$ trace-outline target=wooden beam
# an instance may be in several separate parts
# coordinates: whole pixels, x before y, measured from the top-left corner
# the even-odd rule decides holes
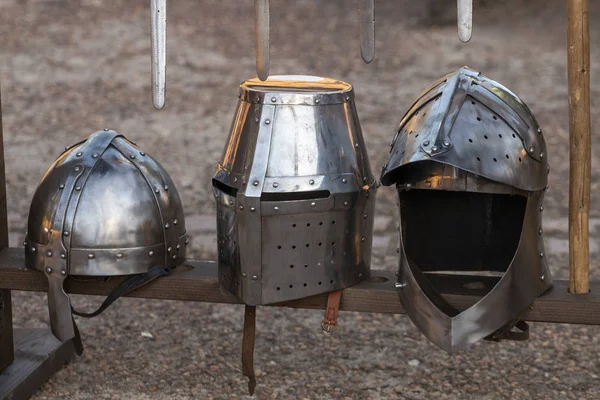
[[[568,49],[567,53],[568,61],[570,153],[569,208],[569,245],[570,293],[588,293],[590,289],[589,284],[589,222],[591,167],[591,132],[590,109],[590,75],[589,0],[567,0],[567,10],[568,22],[567,35]]]
[[[11,292],[7,290],[0,290],[0,372],[13,362],[14,357],[13,340],[12,311],[11,302]],[[8,230],[7,207],[4,154],[4,149],[2,121],[2,110],[1,93],[0,95],[0,249],[7,248],[9,244],[8,239]]]
[[[15,360],[0,376],[0,399],[14,399],[26,399],[30,397],[51,377],[65,364],[72,359],[74,352],[72,341],[61,343],[53,336],[49,329],[15,329]]]
[[[128,294],[129,297],[218,303],[242,304],[235,296],[222,289],[218,281],[216,261],[207,261],[189,260],[185,265],[177,268],[172,275],[158,279]],[[554,289],[539,298],[525,315],[525,320],[532,321],[600,325],[600,282],[591,284],[593,289],[590,293],[582,295],[568,294],[568,281],[555,281]],[[395,314],[405,313],[399,302],[394,284],[395,277],[393,272],[373,270],[369,281],[344,290],[341,303],[341,310],[348,311]],[[48,288],[46,277],[41,272],[24,268],[24,255],[21,248],[0,250],[0,289],[32,291],[45,292]],[[120,278],[70,278],[66,282],[66,291],[70,293],[105,296],[120,283]],[[446,296],[447,300],[458,309],[464,309],[474,304],[481,298],[482,289],[473,290],[474,295],[462,285],[457,285],[456,291]],[[327,302],[326,294],[275,305],[295,308],[324,309]],[[484,285],[494,284],[483,280]]]

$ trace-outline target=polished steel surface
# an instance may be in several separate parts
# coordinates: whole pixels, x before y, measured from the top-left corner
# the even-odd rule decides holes
[[[187,241],[182,204],[178,192],[166,171],[151,157],[115,131],[105,130],[91,135],[88,139],[69,148],[57,159],[43,177],[32,200],[28,222],[28,232],[24,243],[27,267],[44,271],[49,279],[49,306],[53,333],[62,341],[72,338],[73,332],[69,299],[61,286],[66,276],[112,276],[144,273],[154,266],[174,267],[184,260]]]
[[[359,16],[360,46],[361,52],[361,56],[365,63],[369,63],[374,59],[375,49],[375,0],[359,0],[358,10]]]
[[[166,0],[151,0],[151,38],[152,56],[151,55],[152,74],[153,105],[157,109],[163,109],[165,102],[166,80],[166,47],[167,25],[167,19]]]
[[[264,81],[269,77],[270,59],[270,0],[254,0],[254,15],[255,43],[256,65],[257,75],[259,79]]]
[[[457,21],[458,33],[459,39],[463,42],[469,42],[472,36],[473,16],[473,0],[457,0]]]
[[[403,118],[393,141],[389,160],[384,167],[381,180],[384,185],[403,181],[402,166],[418,161],[432,159],[517,188],[530,191],[540,190],[546,187],[548,168],[545,143],[541,128],[525,104],[515,95],[502,85],[467,67],[463,67],[454,73],[450,74],[422,93]]]
[[[220,280],[223,286],[251,305],[267,304],[300,298],[340,289],[356,284],[369,276],[376,183],[370,167],[355,106],[352,86],[347,83],[325,78],[296,76],[273,76],[264,82],[254,79],[241,83],[240,99],[223,155],[213,179],[214,192],[217,203],[217,218]]]
[[[540,294],[552,287],[552,279],[546,261],[542,231],[543,200],[548,180],[548,164],[545,144],[541,129],[526,105],[509,89],[466,67],[436,82],[423,92],[403,118],[392,144],[390,160],[383,168],[381,180],[384,185],[396,184],[399,196],[400,216],[400,254],[397,289],[402,303],[413,323],[434,343],[448,352],[459,350],[507,326],[524,312]],[[481,275],[500,276],[495,286],[475,305],[461,313],[454,309],[441,297],[444,287],[436,286],[427,277],[432,273],[458,274],[477,283]],[[454,233],[450,228],[447,235],[460,235],[445,239],[436,234],[458,222],[465,227]],[[468,248],[459,246],[461,239]]]

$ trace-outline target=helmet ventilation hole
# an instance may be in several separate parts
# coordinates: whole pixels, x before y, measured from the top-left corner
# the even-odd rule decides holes
[[[468,141],[471,143],[473,143],[473,140],[469,138]]]
[[[475,102],[473,101],[470,102],[472,103],[470,104],[475,105]]]
[[[475,158],[478,160],[476,161],[481,161],[480,157]]]
[[[515,138],[516,138],[516,136],[513,132],[512,137]]]
[[[303,286],[306,287],[307,287],[307,283],[304,283]]]
[[[505,156],[508,160],[510,158],[508,154],[505,155]]]
[[[488,136],[486,135],[483,136],[485,137],[483,138],[488,139]]]
[[[320,222],[319,223],[320,226],[323,225],[323,222],[322,221]]]
[[[289,286],[290,289],[294,287],[293,286],[291,283]]]
[[[496,120],[497,120],[497,118],[494,114],[493,119]]]
[[[307,268],[308,266],[308,264],[306,264],[305,263],[304,268]]]
[[[502,135],[501,134],[497,135],[500,137],[498,138],[502,138]]]
[[[279,291],[282,289],[279,287],[277,287],[276,290]]]
[[[322,283],[320,280],[318,283],[319,286],[323,284]]]
[[[481,121],[481,118],[479,117],[477,117],[477,121]]]
[[[296,246],[294,245],[292,245],[292,249],[296,249]]]
[[[281,245],[278,245],[277,248],[280,249],[282,248]]]
[[[294,267],[293,263],[291,266],[290,264],[290,268],[293,269]]]
[[[307,223],[306,226],[309,227],[310,227],[310,223]]]
[[[295,228],[295,227],[298,225],[294,224],[291,226]]]
[[[519,162],[522,162],[522,159],[520,157],[518,158]]]
[[[492,161],[497,162],[497,159],[495,158],[492,159],[494,160]]]

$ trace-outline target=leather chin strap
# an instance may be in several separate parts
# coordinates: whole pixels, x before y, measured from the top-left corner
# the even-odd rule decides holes
[[[326,310],[324,319],[321,324],[322,329],[326,332],[331,333],[336,332],[338,325],[337,320],[341,298],[342,290],[337,290],[339,291],[330,292],[328,298]]]
[[[86,313],[80,312],[71,307],[72,314],[81,317],[88,318],[92,318],[100,314],[105,310],[120,297],[141,287],[149,283],[159,277],[170,275],[171,271],[171,268],[160,266],[153,266],[148,272],[131,276],[125,279],[114,289],[110,293],[98,309],[91,313]],[[75,334],[73,341],[77,355],[81,355],[83,352],[83,347],[80,333],[74,319],[72,317]]]
[[[486,340],[498,342],[502,340],[524,341],[529,339],[529,326],[526,322],[521,320],[517,318],[495,332],[483,339]],[[513,330],[516,328],[518,330]]]
[[[248,390],[251,397],[254,393],[256,381],[254,370],[253,355],[254,354],[255,338],[256,306],[245,305],[245,309],[243,331],[242,356],[242,369],[243,375],[249,379],[248,386]]]

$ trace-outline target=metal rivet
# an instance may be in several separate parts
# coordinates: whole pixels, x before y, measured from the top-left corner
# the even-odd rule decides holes
[[[48,267],[47,269],[46,267],[46,272],[50,274],[51,272],[52,274],[52,268]]]
[[[135,159],[137,157],[133,154],[131,154],[130,157],[131,159]]]
[[[271,102],[275,103],[277,101],[276,97],[271,97]]]
[[[413,186],[412,185],[411,183],[407,183],[406,185],[405,183],[405,188],[408,189],[409,189]]]
[[[365,237],[364,236],[361,238],[361,242],[364,242],[365,241]]]
[[[427,140],[423,142],[423,146],[429,146],[430,142],[431,141]]]
[[[167,230],[170,226],[170,224],[168,223],[167,224],[166,222],[165,227]]]
[[[177,259],[177,255],[174,255],[173,254],[172,259],[176,260],[174,259]]]
[[[31,250],[32,252],[36,252],[36,248],[34,247],[32,247]]]
[[[319,104],[320,102],[319,98],[318,100],[317,98],[315,101],[316,104]]]
[[[155,190],[154,190],[156,194],[159,194],[160,192],[160,190],[156,188]]]
[[[314,185],[315,181],[312,179],[310,179],[309,182],[310,185]]]
[[[145,152],[141,151],[140,154],[141,156],[145,156],[146,155]]]
[[[257,96],[256,100],[258,101],[256,102],[260,102],[261,98],[260,96]]]
[[[365,220],[368,216],[368,214],[364,214],[363,217]]]
[[[149,251],[148,254],[151,258],[154,254],[154,251]]]
[[[543,160],[544,154],[542,151],[540,154],[540,158],[542,158]]]
[[[316,203],[315,202],[311,202],[310,206],[313,207],[317,206],[316,205]]]
[[[280,185],[276,182],[275,182],[271,185],[275,188],[276,188]]]
[[[230,200],[229,202],[229,206],[230,204],[231,206],[234,204],[233,200]]]
[[[105,131],[106,131],[110,130],[107,128],[102,129]]]
[[[48,257],[52,257],[52,251],[48,250],[50,251],[47,251],[46,256]]]
[[[66,276],[66,271],[65,270],[61,270],[61,274],[62,276]]]
[[[178,224],[178,220],[176,218],[173,222],[174,225],[177,225]]]
[[[539,254],[540,258],[542,258],[544,257],[544,253],[542,252],[540,252],[540,256]]]
[[[89,253],[88,255],[88,259],[94,259],[95,256],[93,255],[95,254]]]
[[[345,208],[346,207],[348,206],[348,202],[346,200],[344,203]]]
[[[444,147],[449,147],[451,143],[449,141],[445,140],[444,140],[442,144],[443,144]]]
[[[122,253],[118,253],[116,256],[117,259],[122,259],[123,255]]]
[[[541,235],[543,234],[543,231],[541,227],[538,232],[540,236]]]
[[[81,190],[81,186],[77,186],[75,189],[76,191],[80,191]]]
[[[544,211],[544,207],[542,206],[540,206],[539,210],[540,212]]]
[[[170,253],[172,251],[172,247],[168,247],[167,251]]]
[[[532,145],[530,148],[529,146],[529,152],[532,153],[533,153],[535,149]]]
[[[279,207],[276,206],[272,209],[274,209],[274,211],[279,211]]]
[[[74,168],[75,172],[79,172],[81,168],[78,166],[77,166]]]
[[[355,148],[358,148],[359,146],[358,142],[357,144],[356,142],[354,145]]]
[[[255,207],[250,207],[250,211],[253,212],[256,210]]]
[[[253,186],[258,186],[259,182],[255,180],[254,182],[253,180]]]
[[[545,275],[541,275],[540,279],[542,280],[540,281],[544,281],[545,279]]]
[[[345,183],[343,184],[347,183],[347,179],[345,178],[343,178],[342,181],[342,183]]]
[[[24,241],[23,244],[23,246],[27,246],[27,241]]]
[[[81,152],[77,152],[76,155],[77,157],[81,157],[83,153]]]
[[[65,236],[69,236],[69,232],[67,231],[63,231],[63,235]]]
[[[436,146],[432,146],[431,149],[431,151],[435,151],[434,152],[438,150],[438,147]]]
[[[345,99],[346,101],[350,101],[350,96],[346,96]]]
[[[168,184],[167,186],[165,183],[164,188],[164,190],[167,191],[169,190]]]
[[[251,279],[252,277],[252,281],[253,279],[254,281],[258,280],[258,276],[256,275],[252,275]]]
[[[98,158],[99,154],[95,153],[93,153],[92,156],[94,158]]]
[[[538,127],[537,129],[537,133],[540,134],[542,133],[542,131],[541,127]]]
[[[247,273],[243,272],[242,275],[244,278],[247,277]]]
[[[402,288],[406,287],[407,286],[406,283],[397,282],[396,284],[395,282],[395,288],[399,289]]]
[[[186,245],[189,244],[189,238],[186,237],[185,243]]]
[[[258,123],[259,122],[259,118],[257,117],[254,119],[255,123]]]
[[[65,259],[66,257],[67,256],[63,253],[61,253],[60,257],[61,259]]]
[[[176,247],[176,249],[180,249],[181,245],[180,247],[180,244],[177,244]]]
[[[270,119],[266,119],[265,122],[266,125],[269,125],[271,123]]]
[[[65,151],[67,151],[70,147],[69,146],[65,146]]]
[[[242,206],[241,204],[239,207],[240,210],[243,210],[244,208],[243,204]]]

